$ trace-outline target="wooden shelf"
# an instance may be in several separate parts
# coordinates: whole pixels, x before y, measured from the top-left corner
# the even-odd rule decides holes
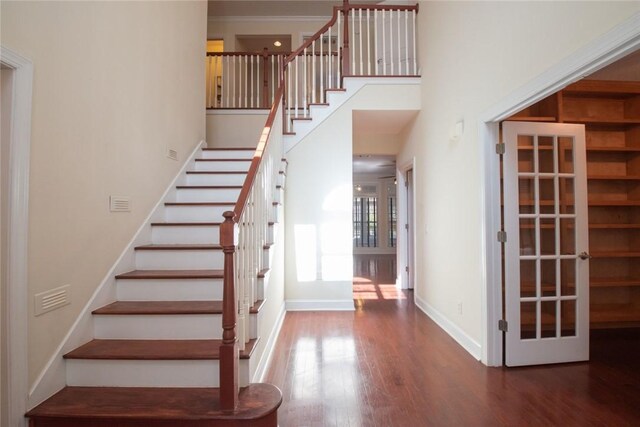
[[[589,228],[593,230],[603,230],[614,229],[625,230],[640,229],[640,224],[634,223],[602,223],[594,224],[589,224]]]
[[[630,147],[624,146],[626,147],[616,146],[590,146],[586,148],[587,152],[628,152],[633,153],[640,152],[640,147]]]
[[[618,200],[604,201],[588,200],[588,206],[591,207],[622,207],[627,206],[629,207],[640,206],[640,200]]]
[[[564,118],[564,123],[574,123],[590,125],[609,126],[621,126],[636,125],[640,125],[640,118],[591,118],[581,117],[579,118]]]
[[[633,287],[640,286],[640,278],[620,277],[614,277],[610,278],[590,278],[590,287],[595,288],[601,288],[624,287]]]
[[[619,258],[640,258],[640,252],[634,251],[609,251],[605,252],[591,252],[591,256],[596,259]]]
[[[587,180],[614,180],[618,181],[622,180],[623,181],[640,181],[640,176],[636,175],[589,175]]]
[[[636,322],[640,321],[640,310],[636,309],[632,304],[599,304],[597,305],[591,305],[590,310],[590,321],[594,323],[609,322]]]

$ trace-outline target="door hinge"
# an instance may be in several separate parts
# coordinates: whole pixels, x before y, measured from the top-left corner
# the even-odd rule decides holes
[[[497,240],[502,243],[506,243],[507,241],[507,232],[502,230],[497,232]]]
[[[498,322],[498,327],[499,331],[508,332],[508,323],[506,320],[502,319],[501,318]]]
[[[405,270],[408,274],[409,270],[409,266],[406,266],[405,269]]]
[[[503,143],[499,143],[495,145],[496,154],[501,155],[505,154],[505,149],[506,151],[505,144]]]
[[[405,224],[405,230],[409,230],[409,225],[407,224]]]

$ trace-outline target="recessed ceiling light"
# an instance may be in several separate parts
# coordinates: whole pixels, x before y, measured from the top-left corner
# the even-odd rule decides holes
[[[282,46],[282,43],[280,41],[276,40],[273,44],[274,44],[274,46],[278,47]]]

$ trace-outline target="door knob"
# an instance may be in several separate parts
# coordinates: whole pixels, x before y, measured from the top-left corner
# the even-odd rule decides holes
[[[578,256],[580,259],[585,260],[592,258],[592,256],[586,252],[582,251]]]

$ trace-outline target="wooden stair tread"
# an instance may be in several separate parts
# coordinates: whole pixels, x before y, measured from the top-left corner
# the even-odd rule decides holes
[[[268,268],[266,268],[258,272],[258,278],[265,278],[266,274],[271,270]]]
[[[219,360],[219,350],[222,340],[211,339],[195,340],[138,340],[108,339],[94,339],[64,355],[65,359],[119,360]],[[240,351],[240,359],[248,359],[254,350],[257,339],[252,339],[246,345],[244,351]]]
[[[150,224],[152,225],[150,226],[219,226],[223,223],[219,222],[155,222]]]
[[[237,174],[241,174],[246,175],[248,171],[187,171],[186,173],[187,175],[192,174],[214,175],[218,175]]]
[[[210,148],[202,148],[202,151],[255,151],[256,149],[257,148],[245,147],[241,147],[237,148],[233,147],[214,147]]]
[[[211,300],[211,301],[199,301],[117,301],[93,311],[92,314],[103,315],[152,315],[205,314],[222,314],[222,301]]]
[[[240,185],[179,185],[175,187],[178,189],[240,189],[243,187]]]
[[[165,206],[220,206],[235,206],[236,202],[165,202]]]
[[[194,160],[197,162],[237,162],[241,161],[245,162],[250,162],[254,159],[240,158],[219,159],[201,159],[199,158]]]
[[[117,275],[115,279],[143,280],[148,279],[223,279],[223,270],[208,269],[210,270],[136,270]]]
[[[155,250],[159,251],[168,250],[222,250],[222,247],[219,245],[205,244],[149,244],[135,247],[135,250]]]
[[[268,384],[251,384],[240,390],[238,407],[233,413],[224,412],[220,409],[218,388],[183,388],[93,387],[66,387],[44,402],[27,413],[27,417],[81,418],[159,420],[210,420],[241,419],[246,420],[260,418],[277,409],[282,401],[280,390],[275,386]]]
[[[257,314],[265,304],[265,300],[258,300],[250,309],[250,313],[253,314]]]

